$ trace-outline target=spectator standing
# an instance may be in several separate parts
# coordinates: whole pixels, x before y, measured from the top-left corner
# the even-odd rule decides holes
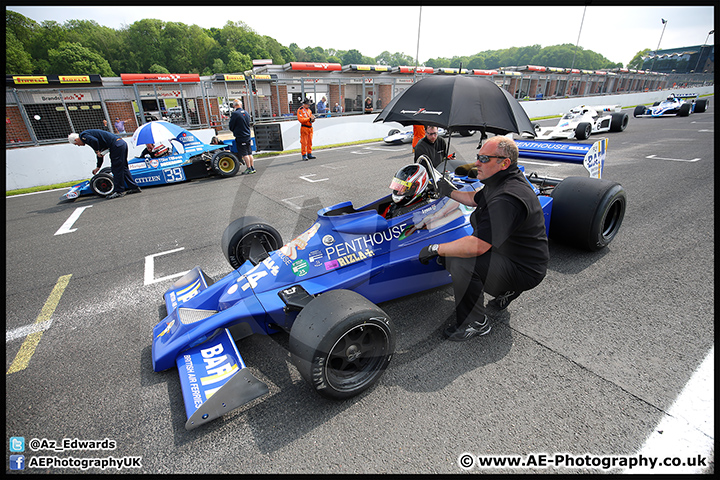
[[[327,114],[328,110],[327,105],[327,101],[326,97],[323,96],[321,100],[317,105],[317,114],[319,115],[323,115]]]
[[[125,133],[125,121],[119,119],[117,116],[114,124],[117,134],[121,134]]]
[[[252,154],[250,120],[250,116],[242,107],[242,102],[238,99],[234,99],[233,104],[234,110],[231,115],[229,123],[229,128],[233,133],[235,140],[238,153],[241,156],[247,167],[245,171],[240,174],[242,175],[252,174],[256,173],[254,166],[254,158]]]
[[[364,110],[366,114],[371,113],[372,113],[373,110],[372,99],[369,95],[365,100],[365,105]]]

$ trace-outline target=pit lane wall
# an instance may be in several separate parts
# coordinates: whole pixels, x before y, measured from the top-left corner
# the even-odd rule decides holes
[[[95,168],[95,154],[88,148],[68,144],[63,144],[11,149],[6,149],[6,191],[88,179],[91,175],[91,170]],[[678,89],[649,92],[588,97],[584,98],[570,98],[533,101],[520,102],[530,118],[558,115],[566,112],[571,108],[581,104],[598,105],[618,104],[631,109],[640,104],[648,104],[665,99],[671,93],[697,93],[701,95],[714,94],[714,85],[686,90]],[[363,114],[329,118],[318,118],[314,125],[313,146],[318,147],[356,141],[382,138],[393,128],[405,128],[396,123],[372,123],[377,114],[367,115]],[[296,121],[279,122],[281,130],[284,150],[300,150],[300,124]],[[198,138],[208,144],[214,133],[212,129],[192,131]],[[131,137],[124,137],[129,144],[129,155],[138,155],[142,148],[133,147]],[[107,157],[103,166],[109,166],[109,161]]]

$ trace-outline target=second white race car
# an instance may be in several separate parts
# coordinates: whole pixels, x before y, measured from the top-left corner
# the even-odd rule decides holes
[[[619,132],[624,131],[628,124],[629,120],[628,114],[622,110],[620,105],[593,106],[582,105],[573,108],[561,118],[557,125],[553,127],[541,127],[535,123],[536,139],[569,139],[586,140],[591,134],[609,132]]]
[[[393,129],[389,131],[387,136],[383,138],[384,142],[388,144],[395,144],[395,145],[412,143],[413,137],[413,130],[402,131],[397,129]],[[463,137],[475,135],[476,130],[463,129],[452,133],[458,133]],[[448,131],[440,127],[437,130],[440,136],[444,137],[448,137]]]

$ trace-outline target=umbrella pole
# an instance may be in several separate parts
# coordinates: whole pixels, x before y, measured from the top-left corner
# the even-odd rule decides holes
[[[444,159],[445,159],[442,171],[441,173],[444,178],[447,165],[449,152],[450,143],[452,135],[452,129],[448,128],[448,140],[444,154]]]

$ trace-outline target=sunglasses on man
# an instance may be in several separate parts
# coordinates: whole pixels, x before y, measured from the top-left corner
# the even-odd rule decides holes
[[[489,162],[491,158],[496,158],[500,159],[509,158],[504,156],[490,155],[485,155],[477,154],[476,156],[476,160],[483,164],[487,163]]]

